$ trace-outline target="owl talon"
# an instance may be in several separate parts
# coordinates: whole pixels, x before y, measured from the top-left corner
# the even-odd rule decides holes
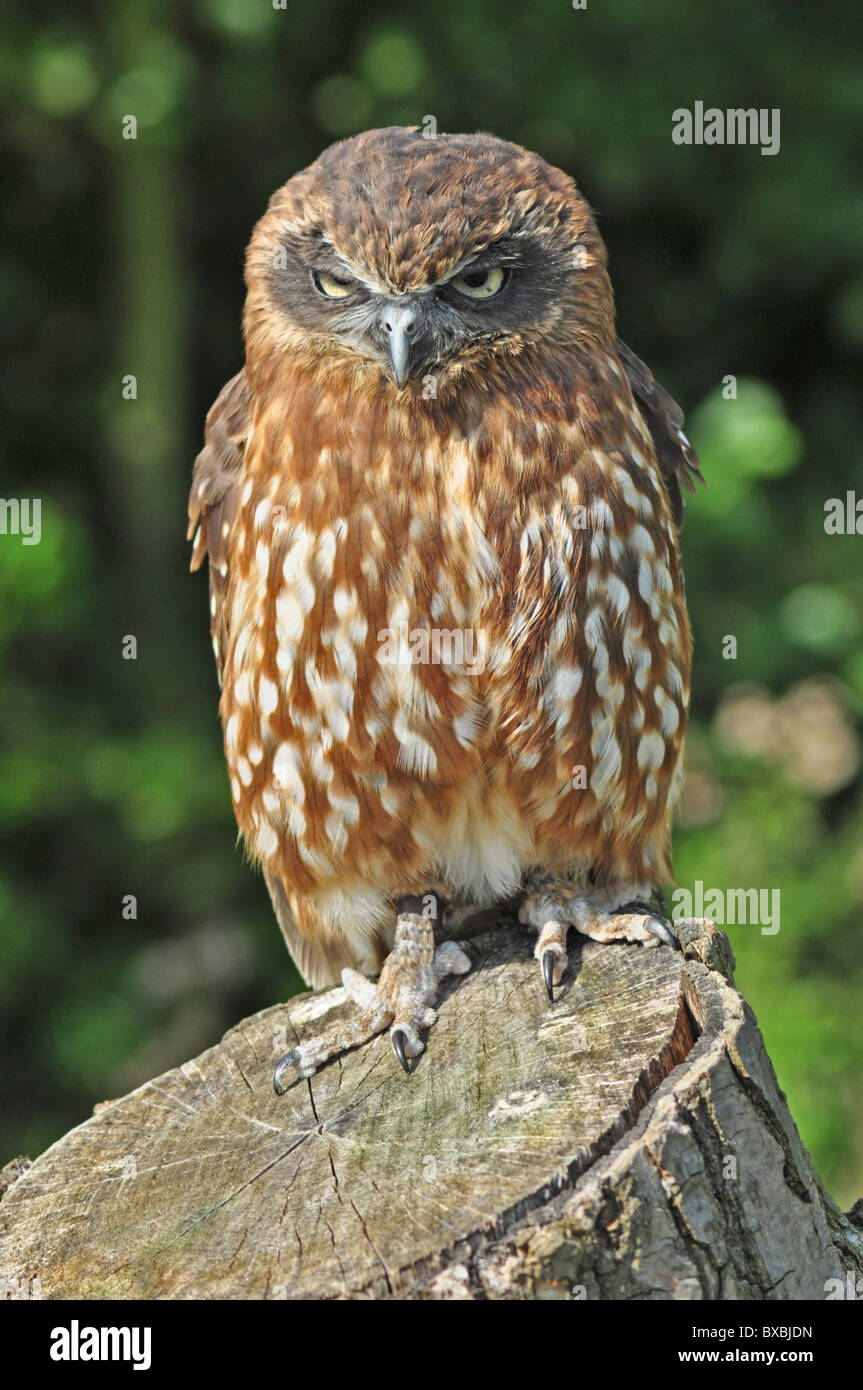
[[[410,1062],[421,1054],[425,1046],[420,1034],[433,1026],[438,1017],[432,1005],[443,977],[468,973],[472,965],[461,944],[449,939],[435,951],[432,919],[422,914],[403,912],[398,915],[394,947],[384,965],[377,985],[349,967],[342,972],[342,985],[361,1011],[352,1018],[335,1023],[327,1032],[312,1038],[287,1052],[276,1065],[274,1076],[276,1094],[284,1094],[284,1078],[293,1065],[299,1078],[311,1077],[325,1063],[389,1028],[393,1052],[407,1075],[414,1070]]]
[[[273,1077],[274,1088],[277,1095],[283,1095],[288,1087],[282,1083],[286,1074],[294,1064],[298,1062],[300,1055],[300,1048],[293,1048],[280,1058],[275,1067]]]
[[[527,879],[525,896],[519,912],[520,920],[534,927],[540,934],[535,950],[549,994],[552,999],[552,984],[559,984],[567,965],[566,936],[570,926],[594,940],[602,942],[629,941],[652,947],[659,943],[681,949],[669,922],[649,900],[651,891],[642,884],[632,885],[632,897],[619,887],[589,890],[549,874],[536,873]],[[623,905],[618,905],[621,897],[625,897]]]
[[[411,1067],[406,1054],[405,1047],[406,1035],[403,1029],[399,1028],[393,1028],[390,1036],[393,1049],[398,1060],[406,1074],[411,1075]]]
[[[543,977],[550,1002],[554,1003],[554,973],[557,960],[556,954],[553,950],[548,949],[543,952],[541,965]]]
[[[681,949],[680,944],[676,936],[672,931],[668,922],[653,912],[646,915],[644,924],[646,929],[659,939],[663,943],[677,950]]]
[[[631,914],[640,914],[644,916],[644,928],[663,943],[677,950],[681,949],[667,917],[658,913],[649,901],[634,898],[616,909],[611,916],[619,916]],[[661,906],[664,915],[666,906],[665,896],[661,889],[655,889],[655,895]]]

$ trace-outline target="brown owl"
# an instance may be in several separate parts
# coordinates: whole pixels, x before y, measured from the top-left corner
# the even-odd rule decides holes
[[[570,177],[520,147],[486,135],[436,135],[392,127],[337,143],[275,193],[252,235],[246,261],[245,368],[224,387],[208,416],[189,499],[194,569],[209,556],[212,632],[221,685],[221,713],[235,815],[248,852],[261,865],[284,936],[302,974],[317,988],[341,979],[360,1007],[353,1023],[292,1049],[275,1068],[277,1091],[291,1070],[305,1077],[337,1052],[387,1028],[403,1067],[423,1050],[439,980],[471,965],[451,931],[460,914],[522,893],[520,918],[538,931],[536,953],[550,998],[566,970],[569,927],[596,939],[676,944],[669,925],[650,905],[656,888],[670,879],[670,815],[681,787],[691,648],[680,555],[681,489],[700,473],[678,406],[617,337],[606,253],[589,208]]]

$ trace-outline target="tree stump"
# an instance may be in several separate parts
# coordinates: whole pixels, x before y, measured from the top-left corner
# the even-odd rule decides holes
[[[570,967],[556,1002],[549,1006],[532,950],[533,935],[513,922],[484,930],[471,944],[476,963],[468,976],[448,982],[427,1051],[410,1077],[403,1075],[385,1034],[276,1097],[270,1077],[277,1054],[350,1005],[339,987],[270,1008],[238,1024],[212,1050],[98,1110],[27,1168],[12,1169],[0,1206],[0,1279],[13,1289],[37,1285],[43,1298],[140,1299],[389,1298],[824,1299],[827,1280],[856,1278],[863,1269],[863,1232],[825,1196],[779,1090],[754,1017],[733,987],[729,942],[707,921],[677,923],[682,949],[596,944],[571,933]]]

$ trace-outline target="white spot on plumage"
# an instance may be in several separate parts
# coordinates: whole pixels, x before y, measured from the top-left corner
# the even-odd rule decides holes
[[[619,778],[622,766],[622,760],[620,746],[610,718],[603,714],[593,729],[591,740],[591,751],[594,760],[589,779],[590,786],[599,801],[614,803],[615,793],[619,794]]]
[[[335,854],[342,854],[347,844],[348,838],[348,832],[344,823],[337,814],[330,812],[325,819],[325,829]]]
[[[297,599],[293,593],[281,591],[276,600],[276,637],[280,646],[293,647],[299,640],[303,632],[304,624],[303,612]]]
[[[667,566],[659,560],[654,564],[653,571],[653,582],[655,590],[659,593],[665,595],[671,595],[673,588],[671,575]]]
[[[263,859],[267,859],[277,852],[279,845],[279,838],[270,823],[265,821],[260,825],[255,838],[255,845],[258,856]]]
[[[614,517],[611,507],[603,498],[596,498],[591,502],[588,514],[596,534],[611,533],[614,528]]]
[[[262,675],[259,680],[259,700],[262,711],[266,716],[275,712],[278,704],[278,691],[276,685],[267,677]]]
[[[470,747],[476,740],[480,725],[476,712],[469,707],[453,720],[453,730],[460,744],[465,747]]]
[[[348,590],[340,585],[333,593],[332,599],[333,607],[337,617],[344,619],[354,612],[356,605],[356,593],[354,589]]]
[[[622,702],[624,693],[622,685],[616,681],[611,679],[607,670],[602,670],[597,675],[595,681],[595,688],[597,694],[609,710],[616,713]]]
[[[421,777],[426,777],[436,771],[438,766],[437,757],[430,743],[408,726],[407,719],[403,711],[399,711],[396,715],[393,724],[393,730],[400,745],[398,763],[400,767]]]
[[[570,704],[581,687],[583,679],[583,673],[580,667],[563,665],[557,668],[548,686],[548,693],[551,700],[558,706]]]
[[[653,770],[659,767],[664,759],[667,744],[658,732],[650,732],[642,736],[638,744],[637,759],[639,769]]]
[[[301,763],[299,751],[296,746],[284,741],[279,746],[273,758],[272,771],[274,788],[286,799],[297,805],[302,805],[305,800],[305,788],[300,769]]]
[[[652,537],[645,527],[637,523],[632,529],[628,537],[628,543],[641,555],[649,558],[653,556],[656,551]]]
[[[360,808],[357,798],[351,793],[339,793],[330,788],[327,793],[327,797],[331,806],[342,818],[346,825],[357,824],[359,820]]]
[[[601,646],[604,652],[604,638],[605,632],[602,612],[599,608],[595,607],[589,611],[585,620],[583,629],[585,641],[590,648],[595,651]]]
[[[336,632],[332,637],[332,642],[335,659],[341,674],[346,682],[352,686],[356,684],[358,671],[355,651],[347,637],[341,632]]]
[[[319,782],[325,785],[332,780],[334,773],[333,767],[324,756],[320,745],[314,745],[311,750],[309,761],[310,769],[314,778]]]
[[[616,574],[609,574],[607,581],[607,596],[614,611],[618,617],[622,617],[630,605],[630,594],[627,586]]]
[[[321,532],[318,541],[316,560],[318,570],[325,579],[329,579],[333,572],[336,549],[336,539],[334,531],[328,528]]]
[[[646,559],[640,558],[638,565],[638,590],[641,597],[650,606],[655,600],[654,589],[652,579],[652,570]]]
[[[329,705],[325,711],[324,715],[332,735],[341,742],[346,741],[350,732],[350,722],[346,714],[340,709],[333,705]]]
[[[660,712],[660,730],[663,735],[670,736],[676,732],[679,724],[679,713],[676,703],[669,698],[665,690],[661,687],[657,686],[654,691],[654,697]]]
[[[348,635],[356,647],[361,647],[365,640],[368,630],[368,624],[366,619],[362,614],[358,614],[351,619],[348,628]]]
[[[670,689],[671,694],[676,696],[682,700],[684,692],[683,680],[679,669],[674,662],[669,661],[665,663],[664,672],[664,678]]]

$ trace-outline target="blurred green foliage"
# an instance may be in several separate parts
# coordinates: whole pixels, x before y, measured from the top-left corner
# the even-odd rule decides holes
[[[697,653],[689,789],[675,848],[679,884],[781,889],[781,932],[731,926],[740,986],[759,1017],[782,1087],[828,1187],[847,1205],[862,1192],[863,823],[859,745],[863,695],[863,536],[824,534],[824,501],[863,487],[859,375],[863,348],[862,14],[852,1],[804,5],[595,0],[578,12],[563,0],[445,0],[419,7],[327,0],[277,10],[270,0],[124,0],[121,5],[5,9],[1,58],[7,191],[0,257],[4,495],[43,498],[41,544],[0,535],[0,655],[4,672],[0,786],[0,994],[5,1042],[0,1160],[40,1151],[102,1100],[194,1055],[245,1013],[291,995],[300,983],[278,936],[262,883],[242,864],[223,770],[203,577],[188,577],[184,517],[189,474],[207,405],[241,360],[242,252],[271,191],[331,140],[368,126],[436,119],[441,130],[485,129],[529,145],[574,174],[597,211],[610,252],[622,334],[684,404],[710,487],[688,503],[684,553]],[[672,144],[672,111],[694,104],[780,108],[781,152]],[[138,400],[122,399],[125,374],[137,375]],[[137,637],[138,660],[122,660],[124,635]],[[138,140],[120,138],[126,115],[137,116]],[[127,894],[137,896],[137,919],[122,917]]]

